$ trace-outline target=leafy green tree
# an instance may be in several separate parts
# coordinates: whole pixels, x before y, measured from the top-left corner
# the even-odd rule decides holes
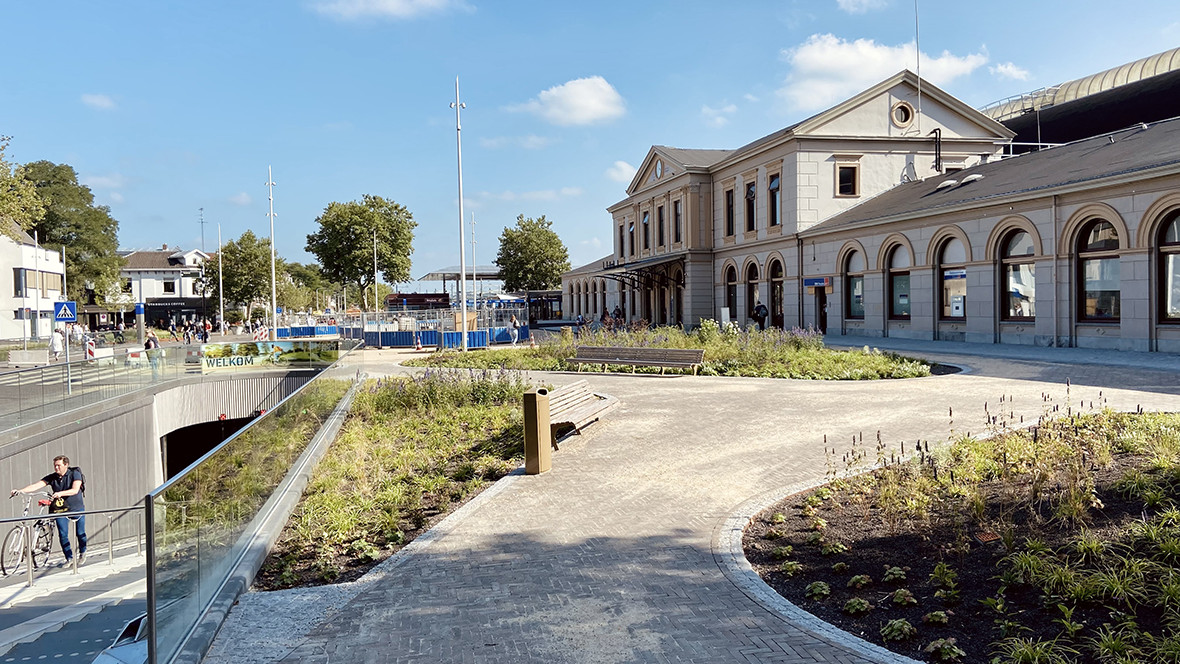
[[[553,289],[559,287],[562,274],[570,269],[568,251],[557,234],[552,229],[552,223],[543,215],[536,219],[527,218],[522,214],[518,216],[515,228],[505,228],[500,237],[500,247],[495,263],[500,268],[505,290],[512,291]]]
[[[44,205],[35,188],[24,176],[25,167],[20,166],[14,167],[6,160],[5,153],[11,139],[7,136],[0,136],[0,233],[17,239],[19,230],[29,229],[45,215]],[[10,222],[15,222],[15,228]]]
[[[301,287],[313,290],[324,288],[326,281],[322,271],[318,265],[314,264],[303,265],[297,262],[291,262],[286,264],[286,272],[291,278],[294,284]]]
[[[111,217],[109,207],[94,204],[94,197],[89,187],[79,183],[76,172],[70,165],[39,161],[24,165],[23,176],[32,185],[45,206],[45,215],[25,229],[31,233],[36,230],[40,244],[50,247],[65,246],[68,299],[106,304],[108,297],[118,300],[120,271],[124,261],[118,254],[118,222]]]
[[[247,230],[236,240],[231,240],[222,247],[224,294],[226,305],[242,306],[244,318],[249,319],[249,312],[255,305],[261,305],[266,310],[269,306],[271,284],[270,243],[269,238],[259,238],[251,231]],[[276,257],[276,273],[284,269],[281,259]]]
[[[328,281],[335,283],[358,283],[364,288],[372,286],[374,277],[374,231],[376,231],[377,255],[377,267],[386,282],[395,283],[409,280],[413,233],[416,223],[405,207],[377,196],[365,195],[361,202],[331,203],[316,220],[320,230],[307,236],[306,250],[316,257],[322,272]]]

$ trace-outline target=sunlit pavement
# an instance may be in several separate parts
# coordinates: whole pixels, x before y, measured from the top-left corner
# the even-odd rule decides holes
[[[230,614],[206,662],[635,662],[906,662],[810,618],[774,596],[763,594],[733,542],[745,517],[791,490],[823,481],[826,443],[841,450],[854,435],[880,436],[895,451],[902,441],[944,442],[951,433],[983,433],[985,405],[1016,423],[1050,412],[1095,408],[1180,410],[1180,385],[1174,356],[1150,355],[1158,369],[1140,368],[1140,355],[1093,351],[986,348],[986,355],[946,345],[912,344],[906,352],[965,367],[962,373],[898,381],[841,382],[583,373],[533,374],[535,380],[556,385],[585,377],[595,390],[618,396],[623,404],[583,436],[570,438],[554,456],[552,471],[540,476],[511,475],[436,527],[427,541],[388,561],[360,582],[318,589],[246,594]],[[386,350],[365,352],[365,369],[371,376],[407,371],[394,363],[411,352]]]

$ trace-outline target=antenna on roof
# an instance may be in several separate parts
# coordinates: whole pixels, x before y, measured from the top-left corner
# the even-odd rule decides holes
[[[918,9],[918,0],[914,0],[915,16],[915,42],[916,74],[918,79],[917,88],[917,131],[918,135],[922,135],[921,125],[922,109],[921,103],[922,99],[921,91],[920,58],[919,24]]]

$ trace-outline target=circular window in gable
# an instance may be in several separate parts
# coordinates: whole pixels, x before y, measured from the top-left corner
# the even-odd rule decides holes
[[[890,115],[892,123],[897,127],[903,129],[909,127],[914,120],[915,116],[914,108],[908,102],[900,101],[892,106]]]

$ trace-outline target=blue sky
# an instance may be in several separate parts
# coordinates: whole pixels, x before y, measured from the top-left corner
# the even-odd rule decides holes
[[[458,262],[454,84],[461,79],[465,220],[477,216],[477,262],[491,263],[500,231],[521,215],[550,218],[577,267],[611,252],[608,206],[624,198],[630,177],[653,143],[689,148],[733,148],[813,114],[914,63],[914,3],[910,0],[812,0],[721,3],[690,0],[586,3],[459,0],[331,0],[174,3],[154,1],[5,3],[5,66],[0,74],[0,134],[13,136],[8,158],[21,162],[44,159],[72,165],[119,222],[122,248],[201,247],[200,207],[204,209],[206,247],[215,249],[217,223],[228,240],[248,229],[267,235],[267,165],[274,167],[277,250],[286,259],[308,262],[304,239],[327,204],[377,194],[406,205],[417,220],[412,276]],[[968,3],[919,1],[922,75],[973,106],[1109,68],[1180,45],[1180,11],[1174,1],[1128,2],[1126,12],[1089,0]]]

